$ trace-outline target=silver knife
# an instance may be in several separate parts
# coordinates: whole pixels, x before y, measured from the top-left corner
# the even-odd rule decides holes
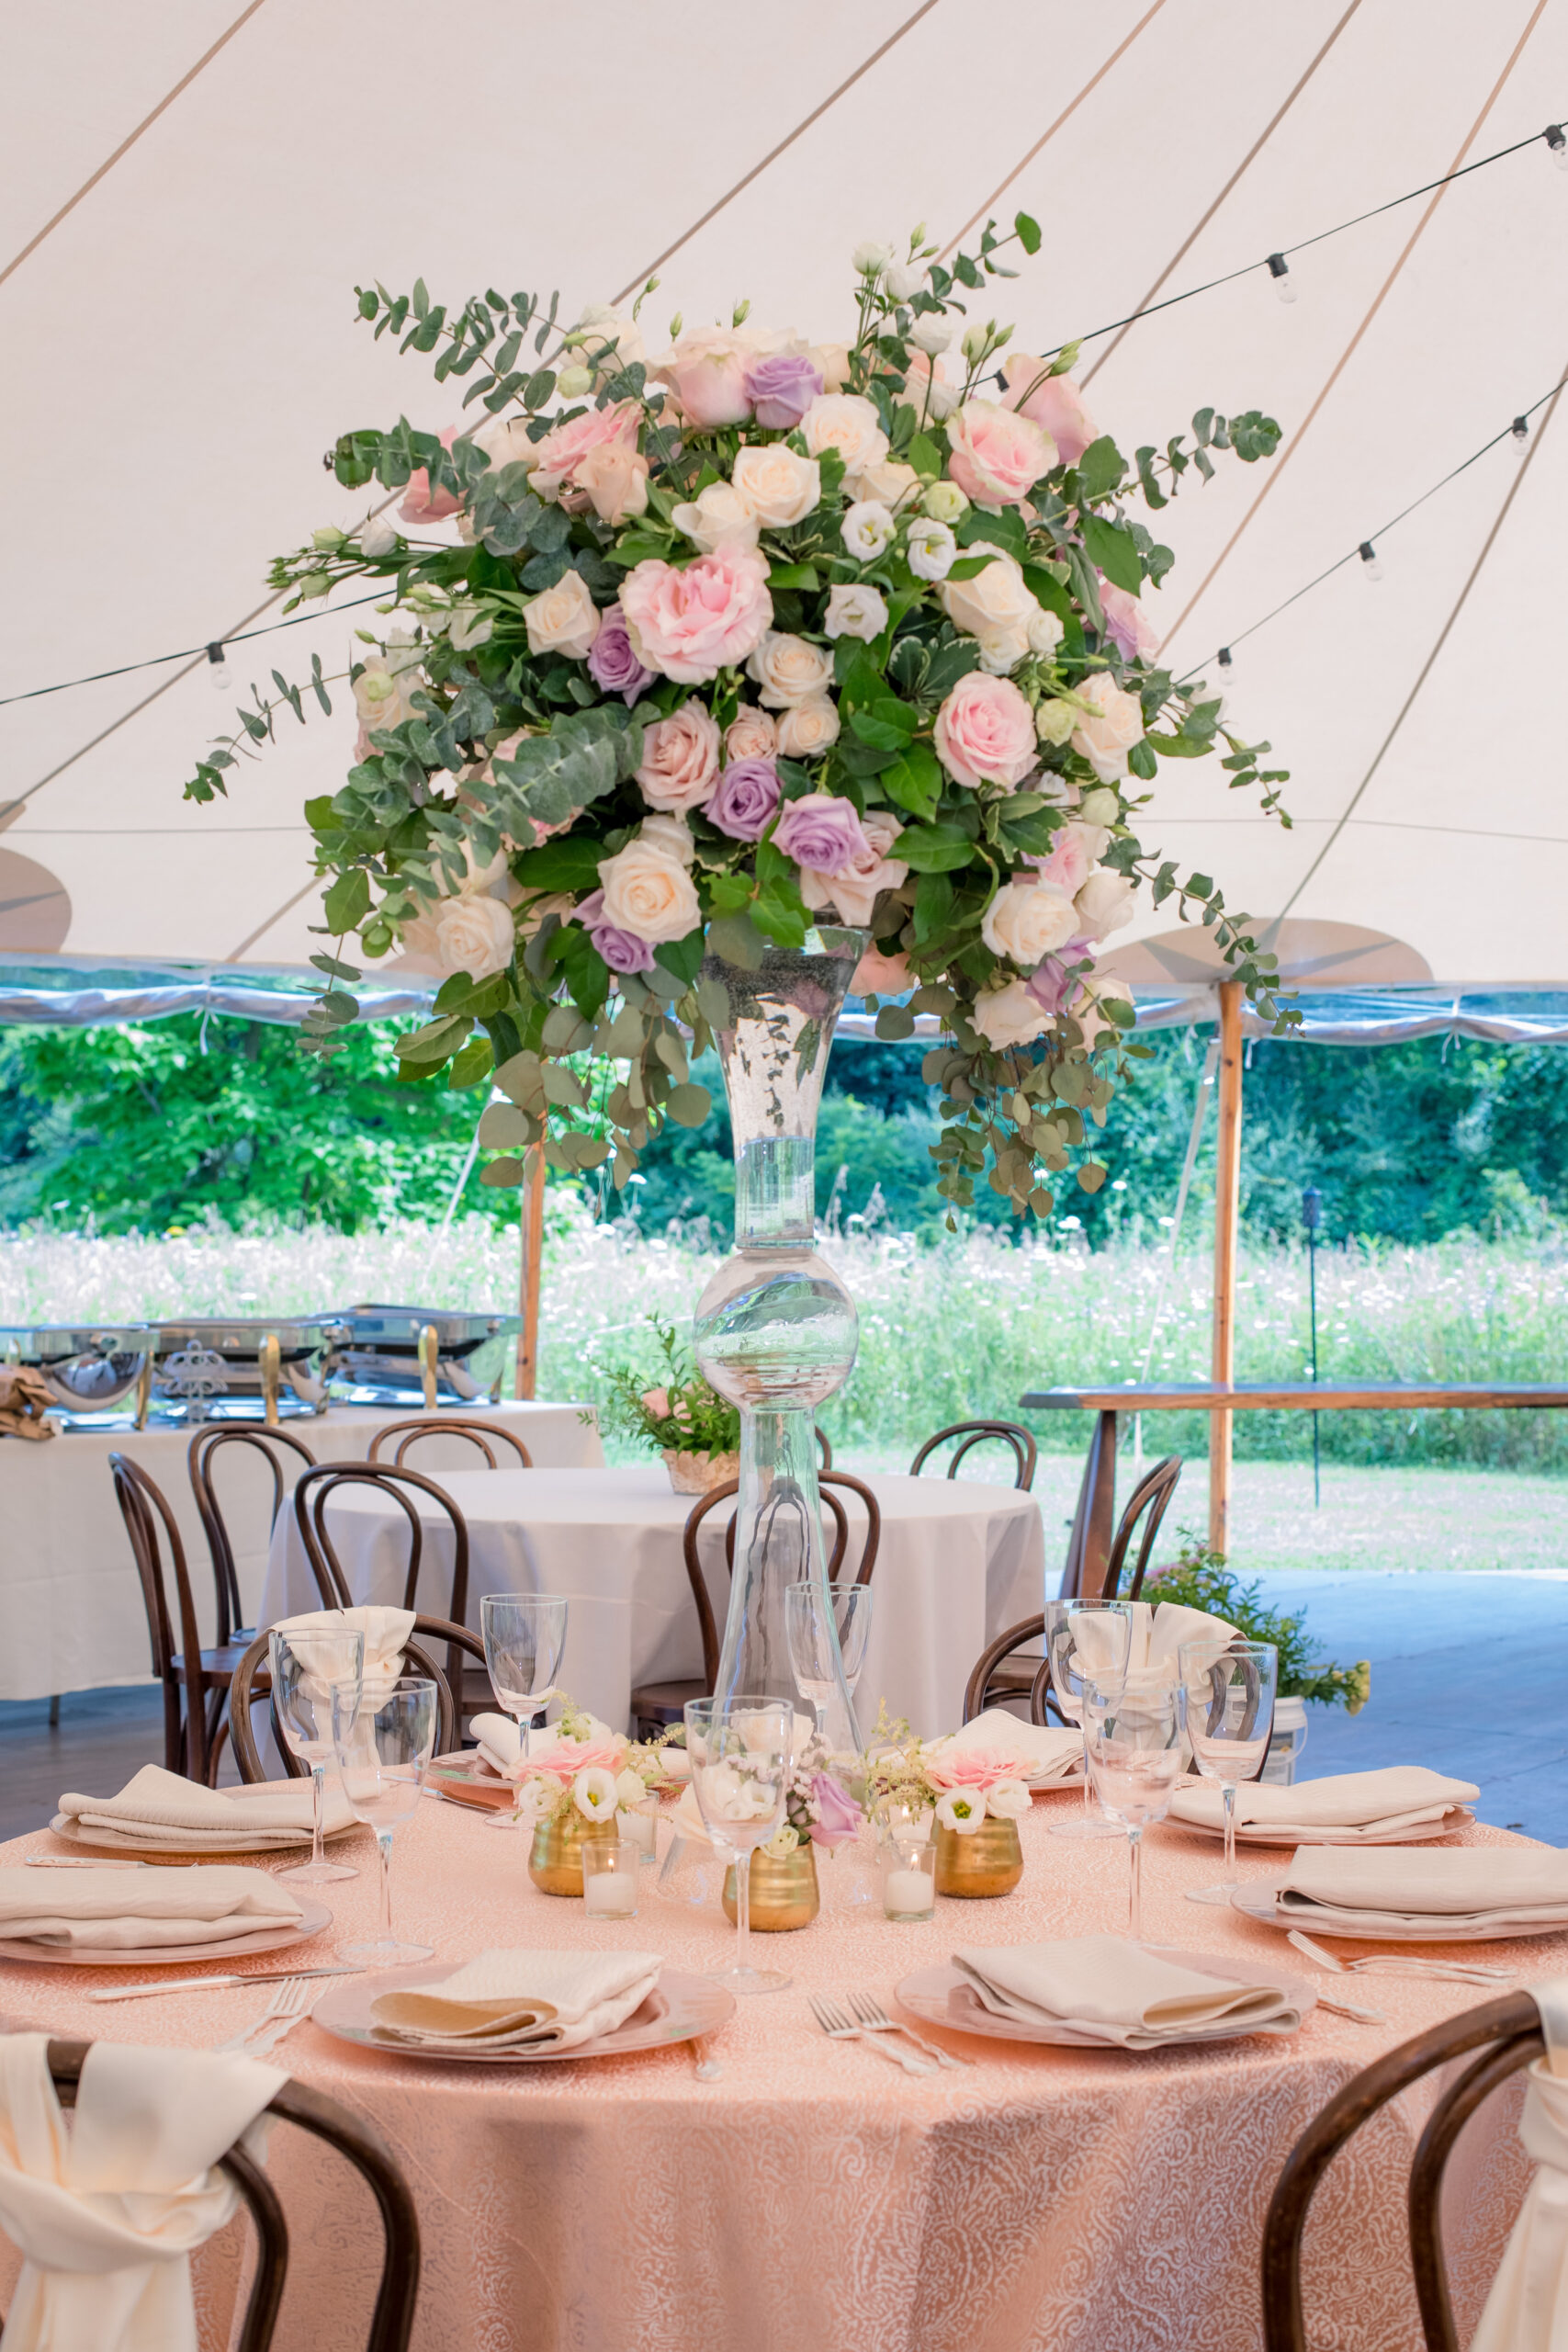
[[[312,1978],[363,1972],[350,1964],[341,1963],[305,1969],[293,1969],[254,1973],[227,1973],[209,1976],[119,1985],[90,1991],[86,1996],[91,2001],[105,2002],[197,1990],[225,1989],[279,1982],[288,1978]]]

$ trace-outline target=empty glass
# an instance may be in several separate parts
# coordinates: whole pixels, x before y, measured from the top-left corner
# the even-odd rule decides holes
[[[710,1972],[733,1993],[750,1995],[787,1988],[791,1979],[782,1972],[753,1970],[749,1960],[749,1876],[752,1851],[772,1838],[782,1825],[792,1767],[795,1715],[792,1702],[761,1696],[740,1696],[731,1699],[691,1702],[684,1708],[692,1784],[703,1821],[721,1864],[735,1868],[737,1941],[735,1964],[728,1970]]]
[[[390,1896],[390,1870],[394,1830],[417,1810],[434,1748],[437,1724],[436,1685],[430,1679],[407,1676],[363,1688],[358,1684],[339,1684],[333,1688],[332,1712],[333,1741],[344,1789],[355,1818],[375,1829],[381,1859],[380,1932],[377,1937],[337,1946],[339,1957],[363,1968],[415,1962],[433,1956],[434,1947],[400,1941],[393,1932]]]
[[[518,1723],[521,1752],[528,1752],[533,1721],[551,1698],[564,1649],[569,1607],[565,1598],[542,1594],[489,1594],[480,1599],[480,1620],[486,1663],[498,1705]],[[512,1827],[510,1815],[492,1815],[494,1826]]]
[[[1271,1736],[1279,1660],[1274,1645],[1216,1634],[1180,1645],[1177,1668],[1186,1693],[1187,1732],[1197,1770],[1221,1786],[1224,1835],[1224,1883],[1190,1891],[1190,1901],[1225,1905],[1236,1888],[1235,1811],[1238,1783],[1255,1778],[1266,1758]]]
[[[1068,1723],[1082,1724],[1082,1696],[1086,1676],[1108,1688],[1119,1684],[1126,1674],[1130,1653],[1132,1624],[1131,1605],[1124,1600],[1086,1597],[1054,1600],[1045,1603],[1043,1637],[1052,1690],[1062,1715]],[[1119,1826],[1095,1812],[1086,1765],[1081,1814],[1050,1823],[1051,1835],[1071,1838],[1100,1838],[1120,1835]]]
[[[818,1733],[825,1732],[827,1708],[839,1685],[834,1652],[836,1646],[845,1685],[852,1697],[864,1661],[872,1617],[872,1590],[868,1584],[834,1585],[808,1578],[790,1585],[785,1589],[785,1621],[791,1660],[801,1693],[813,1704]]]
[[[280,1878],[306,1884],[356,1878],[356,1868],[323,1859],[322,1831],[325,1770],[333,1755],[332,1690],[336,1682],[358,1689],[363,1673],[364,1633],[325,1624],[319,1629],[306,1626],[269,1634],[269,1659],[275,1717],[288,1747],[310,1769],[313,1808],[311,1860],[277,1873]]]
[[[1128,1690],[1089,1681],[1082,1688],[1082,1714],[1088,1766],[1097,1796],[1107,1815],[1126,1829],[1130,1852],[1129,1937],[1135,1940],[1141,1937],[1141,1841],[1144,1826],[1165,1817],[1183,1766],[1185,1690],[1170,1682]]]

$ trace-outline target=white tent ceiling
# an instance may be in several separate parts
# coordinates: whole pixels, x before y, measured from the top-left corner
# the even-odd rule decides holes
[[[1035,351],[1325,230],[1568,114],[1568,7],[1536,0],[1305,0],[1260,11],[1252,0],[1059,0],[799,1],[787,16],[718,1],[476,1],[444,21],[411,0],[167,0],[156,10],[61,0],[12,21],[0,228],[0,326],[8,345],[5,695],[197,644],[265,619],[266,558],[366,506],[321,469],[340,430],[396,418],[445,425],[455,400],[354,319],[354,283],[425,280],[450,303],[486,285],[560,287],[567,306],[615,297],[671,247],[649,319],[715,317],[749,294],[761,320],[843,332],[851,244],[924,221],[944,243],[990,209],[1038,218],[1045,247],[995,300]],[[1284,832],[1208,763],[1165,767],[1149,844],[1220,879],[1231,904],[1291,922],[1290,956],[1326,979],[1482,987],[1568,984],[1562,754],[1546,690],[1561,652],[1558,551],[1568,503],[1568,421],[1540,411],[1527,466],[1506,443],[1389,536],[1377,587],[1355,560],[1238,648],[1230,713],[1292,770]],[[1154,612],[1176,668],[1201,664],[1410,503],[1568,373],[1562,288],[1568,185],[1541,142],[1297,256],[1295,306],[1276,302],[1264,269],[1089,345],[1081,369],[1096,415],[1126,448],[1181,430],[1197,406],[1265,407],[1285,428],[1280,457],[1186,492],[1158,522],[1179,561]],[[302,799],[334,787],[348,756],[348,717],[294,729],[210,810],[182,804],[181,781],[229,710],[198,664],[138,673],[0,708],[0,955],[297,965],[313,944]],[[344,665],[351,620],[317,620],[231,654],[239,680]],[[1149,980],[1170,967],[1159,944],[1137,950]]]

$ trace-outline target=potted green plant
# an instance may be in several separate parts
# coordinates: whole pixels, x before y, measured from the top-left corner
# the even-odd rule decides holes
[[[672,1325],[655,1317],[648,1318],[659,1340],[666,1375],[660,1385],[645,1386],[643,1374],[627,1365],[610,1371],[605,1419],[610,1428],[660,1450],[675,1492],[698,1495],[739,1476],[739,1415],[737,1408],[719,1396],[698,1372]]]

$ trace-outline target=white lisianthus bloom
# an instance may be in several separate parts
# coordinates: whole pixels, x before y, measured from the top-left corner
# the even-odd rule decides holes
[[[999,1781],[986,1792],[986,1809],[988,1815],[1000,1819],[1018,1819],[1030,1813],[1032,1803],[1030,1792],[1021,1780],[1010,1779]]]
[[[941,355],[950,348],[953,342],[953,331],[942,314],[926,314],[915,321],[911,329],[909,339],[918,348],[933,357]]]
[[[823,627],[827,636],[833,639],[848,637],[870,642],[881,635],[888,624],[888,610],[885,598],[868,584],[836,585],[831,591]]]
[[[578,1811],[586,1818],[595,1821],[610,1818],[617,1809],[617,1792],[615,1777],[604,1767],[587,1767],[577,1773],[572,1783],[572,1801]]]
[[[1066,743],[1076,729],[1078,715],[1075,706],[1062,699],[1057,698],[1042,702],[1035,711],[1035,728],[1039,741],[1055,746]]]
[[[523,1782],[519,1789],[515,1807],[515,1818],[524,1825],[531,1825],[553,1811],[560,1796],[560,1783],[548,1776],[536,1775]]]
[[[1120,798],[1114,787],[1105,786],[1094,788],[1083,796],[1079,812],[1084,822],[1103,827],[1113,826],[1120,819]]]
[[[937,1825],[961,1835],[970,1835],[978,1830],[986,1816],[986,1797],[980,1791],[961,1788],[946,1791],[936,1804],[935,1813]]]
[[[673,524],[705,553],[713,553],[722,547],[755,548],[761,528],[758,518],[730,483],[720,481],[706,485],[695,500],[676,504],[672,510]]]
[[[907,302],[920,289],[925,273],[912,264],[898,263],[895,261],[886,268],[885,282],[889,294],[896,302]]]
[[[447,621],[447,631],[450,643],[458,651],[476,650],[488,642],[493,632],[494,614],[476,602],[467,601],[456,604],[451,607]]]
[[[858,276],[878,277],[894,260],[894,249],[887,244],[872,241],[865,241],[855,246],[852,257],[852,266]]]
[[[1028,628],[1029,650],[1036,655],[1044,656],[1055,651],[1064,637],[1064,625],[1058,614],[1042,606],[1029,620]]]
[[[842,523],[842,540],[847,552],[862,563],[874,561],[884,554],[894,537],[896,526],[891,513],[879,500],[858,501],[847,509]]]
[[[394,551],[400,537],[394,521],[389,514],[369,516],[356,534],[361,553],[368,559],[378,559]]]
[[[615,1787],[618,1803],[623,1809],[635,1809],[645,1802],[648,1789],[640,1775],[628,1767],[623,1769],[615,1778]]]
[[[921,503],[924,513],[932,519],[951,526],[957,524],[969,510],[970,500],[955,482],[944,480],[932,483],[924,492]]]
[[[957,557],[957,545],[953,533],[945,523],[935,520],[920,520],[910,526],[906,545],[906,555],[911,571],[917,578],[932,582],[943,581]]]

